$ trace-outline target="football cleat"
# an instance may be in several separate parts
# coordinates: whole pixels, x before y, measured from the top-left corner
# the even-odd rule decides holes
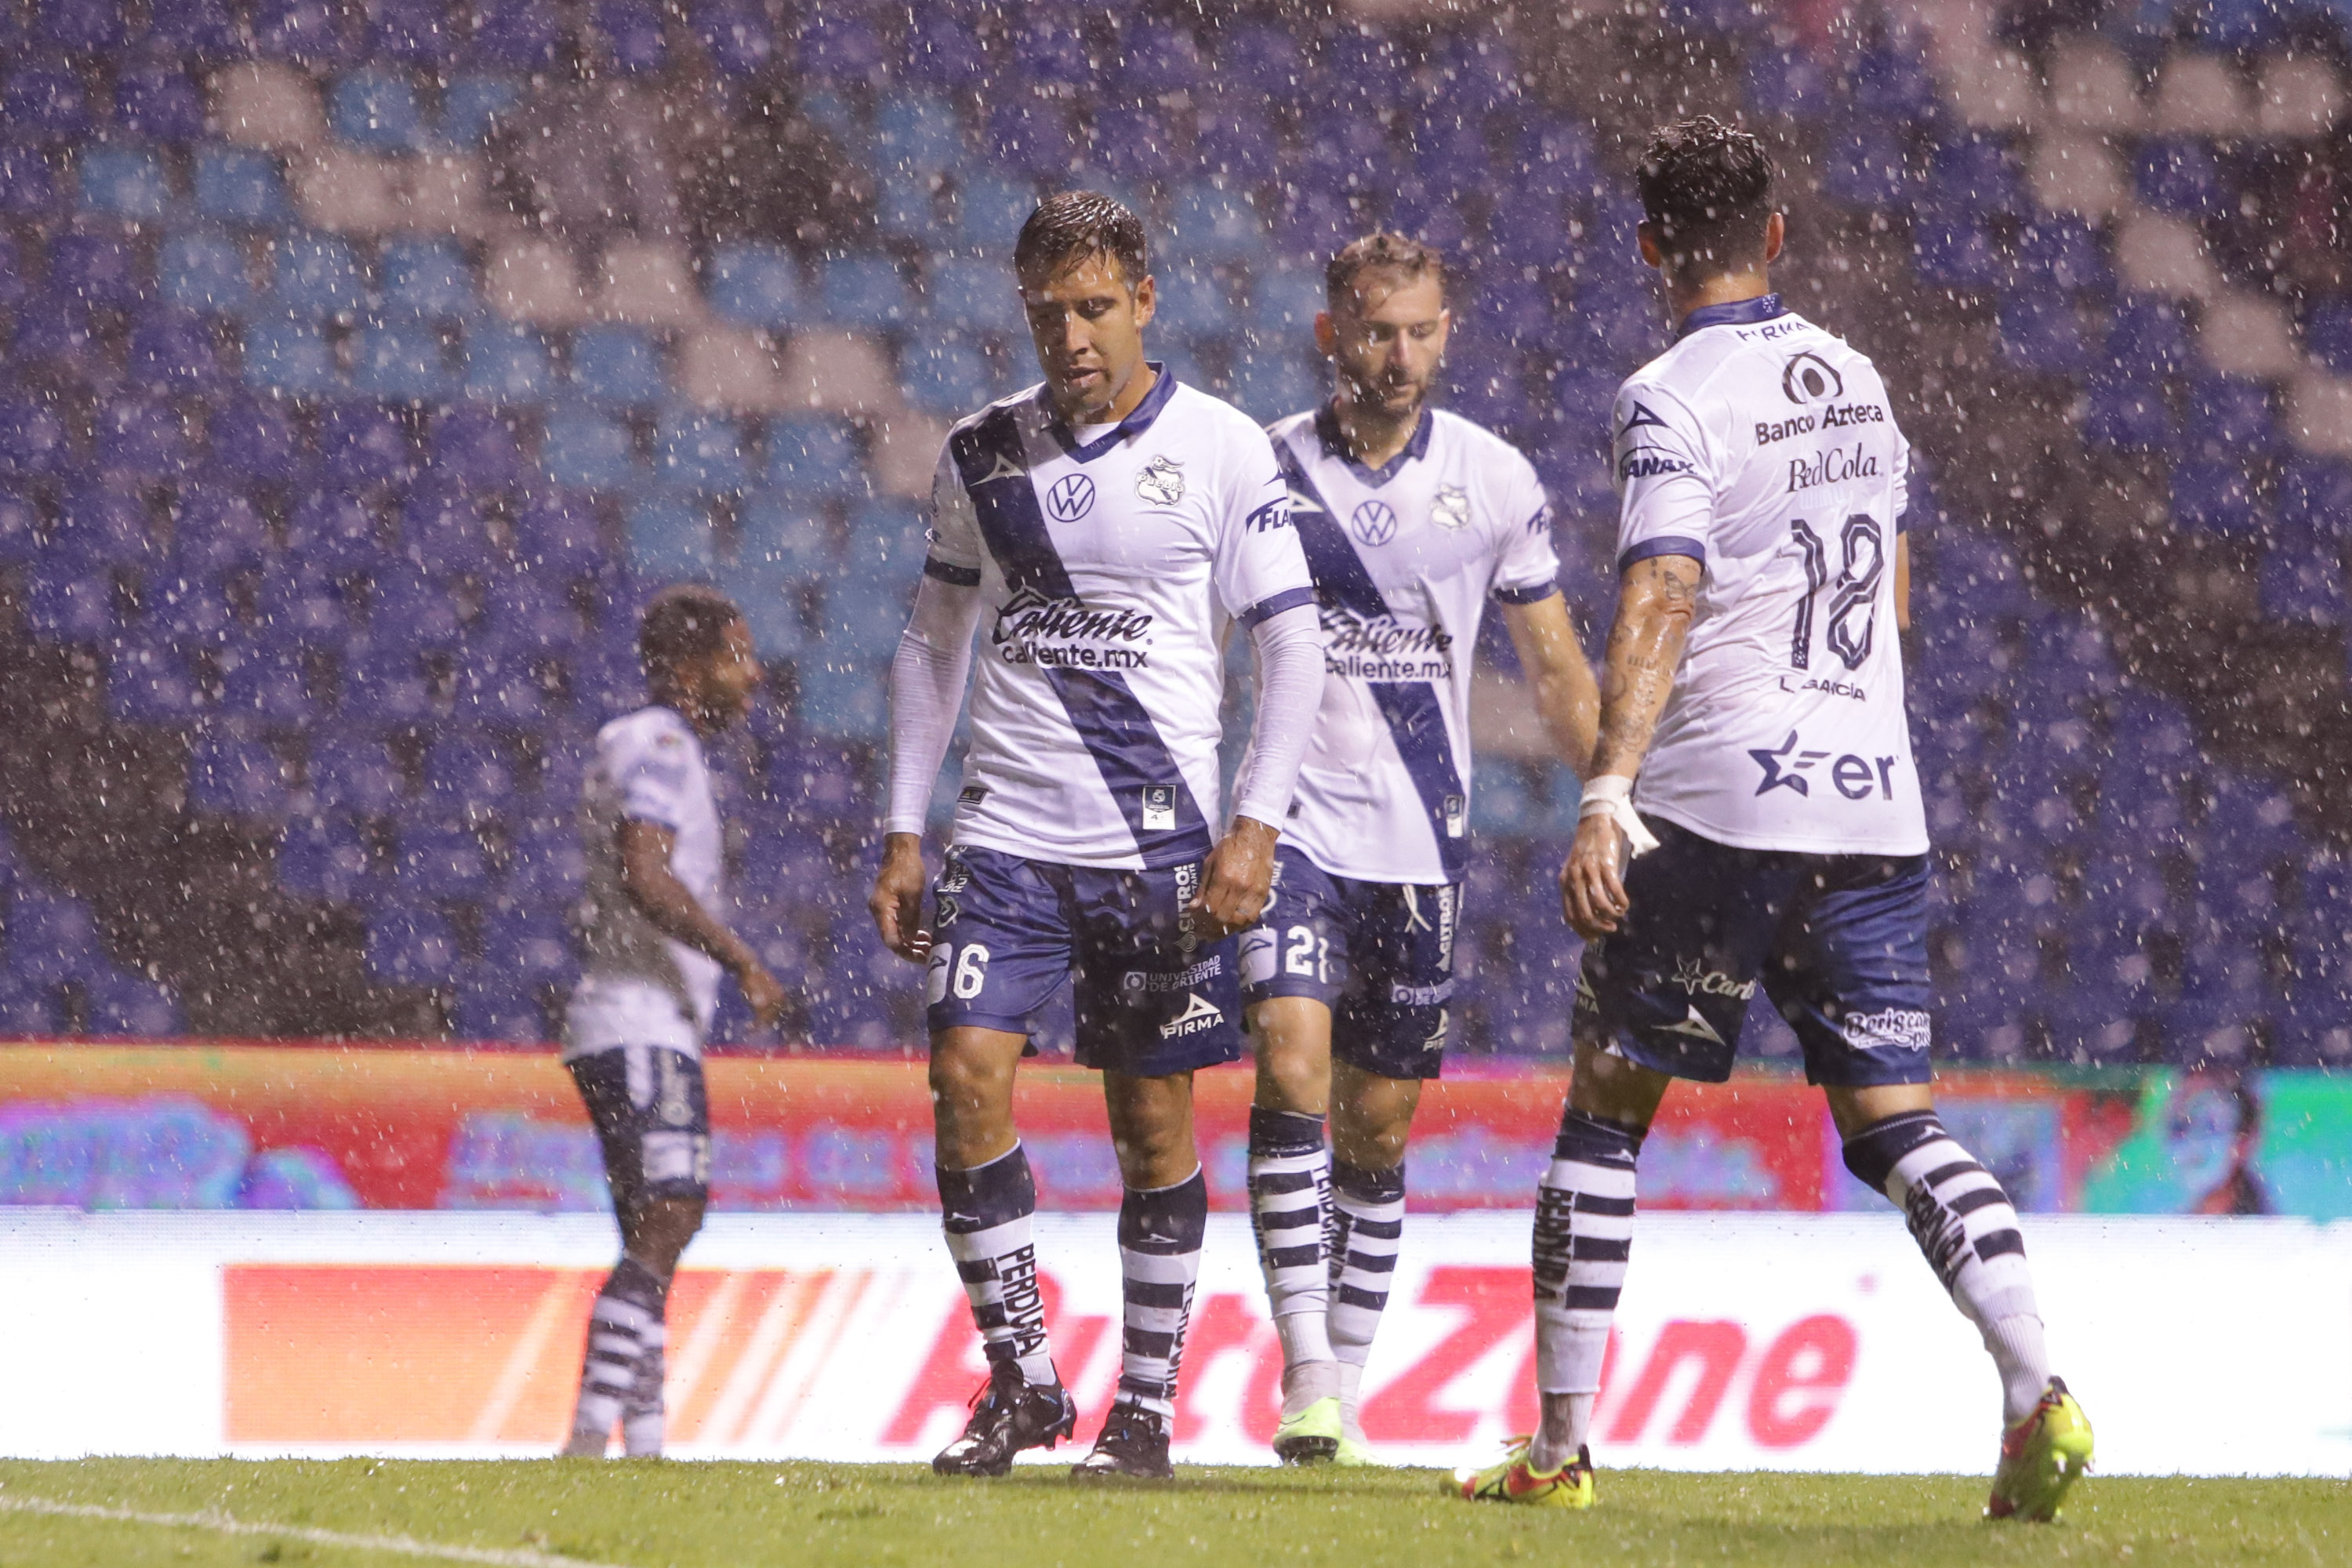
[[[2054,1521],[2070,1489],[2087,1468],[2093,1458],[2094,1437],[2091,1424],[2061,1379],[2053,1375],[2036,1409],[2004,1432],[1986,1518]]]
[[[1130,1479],[1161,1480],[1172,1479],[1173,1473],[1169,1456],[1170,1437],[1164,1418],[1128,1401],[1114,1403],[1092,1451],[1071,1468],[1072,1479]]]
[[[1595,1501],[1594,1479],[1588,1449],[1580,1447],[1575,1458],[1549,1472],[1538,1472],[1529,1466],[1531,1437],[1517,1438],[1500,1462],[1482,1469],[1459,1468],[1440,1487],[1467,1500],[1570,1509],[1591,1509]]]
[[[1335,1468],[1389,1468],[1360,1436],[1343,1432],[1330,1461]]]
[[[1271,1442],[1276,1454],[1286,1465],[1302,1466],[1334,1461],[1343,1440],[1341,1403],[1336,1394],[1317,1400],[1299,1412],[1282,1419]]]
[[[1048,1385],[1027,1384],[1017,1364],[1007,1360],[993,1366],[990,1381],[973,1396],[972,1412],[962,1435],[934,1457],[932,1467],[937,1474],[1000,1477],[1009,1472],[1014,1454],[1026,1448],[1054,1447],[1059,1439],[1074,1436],[1076,1415],[1076,1405],[1058,1380]]]

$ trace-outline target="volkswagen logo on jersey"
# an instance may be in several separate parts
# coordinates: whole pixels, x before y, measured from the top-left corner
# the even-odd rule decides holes
[[[1359,504],[1350,516],[1350,530],[1360,543],[1374,547],[1385,544],[1394,537],[1397,528],[1397,517],[1392,508],[1379,499],[1370,499]]]
[[[1843,396],[1844,389],[1842,376],[1824,358],[1809,351],[1793,355],[1783,369],[1782,389],[1789,401],[1801,406]]]
[[[1092,479],[1084,474],[1070,474],[1057,480],[1047,492],[1047,506],[1055,521],[1066,523],[1077,521],[1090,510],[1095,500],[1096,489]]]

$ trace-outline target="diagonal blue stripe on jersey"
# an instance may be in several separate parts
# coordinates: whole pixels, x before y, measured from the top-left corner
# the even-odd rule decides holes
[[[1202,859],[1213,845],[1210,828],[1174,758],[1148,711],[1119,672],[1046,666],[1040,671],[1055,691],[1135,838],[1145,867],[1155,868]],[[950,450],[988,549],[1010,585],[1058,599],[1076,597],[1068,572],[1052,541],[1031,479],[1014,409],[1002,408],[950,438]],[[1146,788],[1172,789],[1174,826],[1161,830],[1144,827]]]
[[[1369,682],[1365,683],[1389,725],[1400,756],[1423,804],[1447,880],[1459,880],[1465,874],[1466,840],[1448,836],[1446,802],[1451,796],[1466,814],[1467,799],[1456,766],[1440,699],[1431,682]],[[1316,587],[1349,611],[1366,617],[1386,617],[1391,613],[1381,592],[1286,440],[1274,442],[1283,477],[1289,487],[1312,504],[1294,510],[1293,519]]]

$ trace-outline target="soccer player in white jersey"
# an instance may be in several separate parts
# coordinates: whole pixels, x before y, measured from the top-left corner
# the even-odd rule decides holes
[[[1554,1506],[1590,1506],[1594,1492],[1586,1436],[1633,1237],[1637,1152],[1670,1082],[1727,1079],[1757,984],[1797,1032],[1810,1081],[1822,1087],[1853,1174],[1893,1200],[1955,1304],[1979,1330],[2000,1376],[2006,1422],[1988,1514],[2048,1520],[2091,1457],[2092,1434],[2080,1408],[2050,1369],[2017,1215],[1998,1182],[1939,1123],[1929,1088],[1929,984],[1925,937],[1928,843],[1908,736],[1897,629],[1907,618],[1907,546],[1903,535],[1908,449],[1871,360],[1787,308],[1767,279],[1784,239],[1767,154],[1755,136],[1701,116],[1663,129],[1640,166],[1642,259],[1661,272],[1676,342],[1623,384],[1613,408],[1622,597],[1607,648],[1600,739],[1562,887],[1569,921],[1588,940],[1574,1018],[1575,1070],[1552,1163],[1539,1190],[1533,1246],[1541,1426],[1499,1465],[1456,1477],[1465,1497]]]
[[[1580,773],[1593,745],[1599,695],[1558,588],[1549,504],[1531,464],[1500,438],[1427,403],[1450,330],[1445,264],[1434,249],[1385,232],[1351,242],[1330,259],[1316,342],[1335,368],[1335,396],[1270,428],[1327,637],[1327,683],[1259,925],[1242,938],[1243,981],[1258,1068],[1248,1143],[1251,1199],[1262,1264],[1285,1358],[1283,1415],[1273,1446],[1286,1462],[1371,1463],[1356,1410],[1361,1376],[1401,1247],[1407,1136],[1424,1080],[1438,1076],[1448,1039],[1469,814],[1471,660],[1487,601],[1500,605],[1540,715],[1562,759]]]
[[[700,1226],[708,1194],[709,1129],[700,1054],[715,1010],[721,973],[732,973],[761,1026],[773,1025],[784,1003],[784,991],[723,920],[723,832],[701,743],[741,720],[761,676],[743,616],[724,595],[700,584],[676,584],[656,594],[641,618],[638,642],[652,704],[601,728],[578,814],[589,872],[575,921],[582,934],[582,972],[566,1012],[563,1054],[600,1139],[624,1249],[594,1303],[568,1456],[602,1456],[617,1418],[628,1456],[658,1455],[664,1436],[665,1299],[680,1255]]]
[[[1233,935],[1257,916],[1324,676],[1311,585],[1268,439],[1247,417],[1144,360],[1142,337],[1157,300],[1140,220],[1115,200],[1068,192],[1045,201],[1023,226],[1014,254],[1018,287],[1045,380],[962,421],[950,431],[935,485],[930,554],[892,676],[892,772],[885,856],[870,904],[886,943],[928,968],[938,1179],[948,1243],[991,1360],[991,1380],[962,1436],[934,1459],[941,1474],[1003,1475],[1017,1452],[1072,1436],[1076,1411],[1050,1357],[1030,1227],[1035,1188],[1012,1119],[1011,1086],[1035,1014],[1066,981],[1074,982],[1077,1061],[1100,1071],[1124,1193],[1118,1230],[1125,1293],[1121,1373],[1109,1417],[1076,1474],[1166,1478],[1172,1400],[1208,1208],[1191,1119],[1192,1070],[1240,1057],[1240,1002]],[[1222,645],[1235,622],[1254,638],[1260,685],[1254,748],[1219,837]],[[929,930],[923,930],[921,833],[982,622],[987,626],[971,697],[971,738]]]

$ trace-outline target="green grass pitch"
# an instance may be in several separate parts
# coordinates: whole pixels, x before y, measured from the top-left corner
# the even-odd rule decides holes
[[[1467,1505],[1438,1496],[1435,1473],[1183,1468],[1173,1485],[1074,1488],[1061,1468],[1023,1468],[1004,1481],[941,1480],[915,1467],[562,1461],[485,1463],[105,1460],[0,1463],[0,1565],[490,1563],[536,1568],[573,1561],[633,1568],[750,1568],[761,1564],[1155,1565],[1159,1563],[1409,1565],[1412,1568],[1541,1559],[1556,1563],[1883,1565],[2039,1564],[2352,1564],[2352,1481],[2089,1478],[2055,1526],[1989,1525],[1978,1517],[1986,1487],[1977,1479],[1601,1472],[1599,1509],[1587,1514]],[[61,1515],[58,1505],[173,1519]]]

